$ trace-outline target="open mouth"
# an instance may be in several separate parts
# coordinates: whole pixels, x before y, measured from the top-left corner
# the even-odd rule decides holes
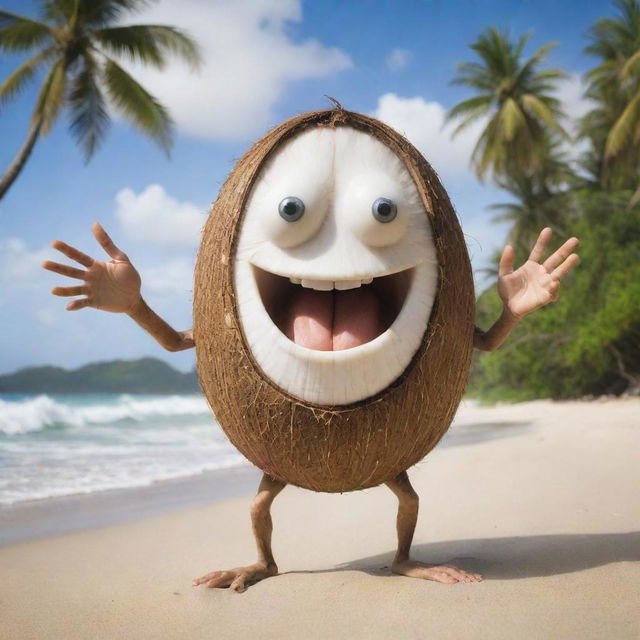
[[[300,400],[322,406],[348,405],[369,398],[390,387],[408,367],[421,344],[427,327],[438,284],[438,264],[427,260],[374,276],[375,271],[357,273],[358,279],[326,280],[301,278],[302,268],[293,273],[274,272],[247,260],[237,260],[234,269],[236,303],[246,345],[265,378],[282,390]]]
[[[340,351],[354,348],[370,342],[381,335],[391,327],[403,308],[414,277],[414,268],[382,276],[356,279],[322,280],[283,276],[272,273],[253,265],[253,271],[259,294],[265,309],[274,324],[289,340],[302,347],[316,351]]]

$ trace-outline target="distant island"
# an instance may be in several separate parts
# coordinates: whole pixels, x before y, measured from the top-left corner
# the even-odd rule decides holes
[[[32,367],[21,369],[14,373],[0,376],[0,393],[47,393],[51,394],[74,393],[121,393],[144,394],[193,393],[201,392],[196,372],[182,373],[159,359],[147,357],[131,361],[120,360],[91,363],[73,370],[52,366]]]

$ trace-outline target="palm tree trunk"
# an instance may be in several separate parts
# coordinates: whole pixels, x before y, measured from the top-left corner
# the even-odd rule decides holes
[[[2,199],[20,173],[32,151],[40,133],[42,122],[42,118],[37,118],[31,125],[26,140],[15,156],[12,162],[7,170],[0,180],[0,200]]]

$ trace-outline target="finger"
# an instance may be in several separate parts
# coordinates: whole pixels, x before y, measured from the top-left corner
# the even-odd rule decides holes
[[[511,245],[506,245],[503,251],[499,264],[499,276],[502,277],[508,275],[513,272],[513,266],[515,258],[515,251]]]
[[[88,289],[84,286],[73,286],[71,287],[55,287],[50,291],[53,295],[66,297],[82,295],[86,294]]]
[[[572,254],[567,257],[565,261],[556,268],[554,270],[551,274],[551,277],[554,279],[559,280],[570,272],[572,268],[578,264],[580,260],[579,256],[576,254]]]
[[[50,261],[45,261],[42,265],[42,267],[50,271],[63,275],[70,277],[85,280],[87,272],[70,266]]]
[[[245,573],[241,573],[234,579],[230,586],[230,589],[238,593],[243,593],[246,589],[245,585],[246,575]]]
[[[541,231],[528,259],[535,262],[539,262],[543,255],[552,235],[552,228],[546,227]]]
[[[71,302],[66,306],[66,310],[71,311],[75,311],[87,307],[91,305],[91,300],[88,298],[81,298],[83,299],[78,299]]]
[[[553,280],[548,287],[548,291],[550,295],[550,301],[555,302],[559,296],[560,286],[560,280]]]
[[[555,252],[543,263],[543,267],[549,272],[550,272],[563,262],[573,251],[579,244],[579,239],[573,237],[568,240]]]
[[[110,237],[99,223],[95,222],[92,226],[93,233],[96,239],[108,255],[112,258],[118,260],[123,260],[128,258],[114,243]]]
[[[94,259],[75,248],[61,241],[57,240],[52,243],[52,246],[66,256],[88,268],[94,263]]]

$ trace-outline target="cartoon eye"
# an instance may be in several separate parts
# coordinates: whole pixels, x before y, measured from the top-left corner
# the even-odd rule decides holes
[[[289,196],[283,199],[280,203],[278,208],[280,216],[287,222],[294,222],[299,220],[303,215],[305,211],[305,206],[302,200],[296,197]]]
[[[375,219],[383,223],[388,223],[395,219],[397,215],[397,206],[393,201],[387,198],[377,198],[372,206],[372,212]]]

